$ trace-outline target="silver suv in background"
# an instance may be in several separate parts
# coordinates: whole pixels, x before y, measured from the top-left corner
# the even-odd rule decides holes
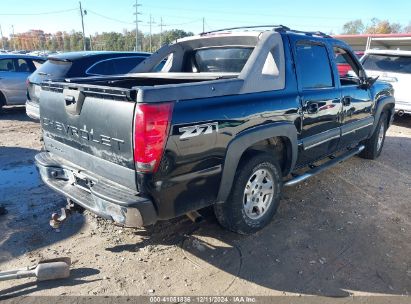
[[[54,81],[63,80],[67,78],[88,77],[94,76],[113,75],[125,74],[129,72],[145,59],[151,55],[151,53],[139,52],[123,52],[101,51],[81,51],[79,52],[72,52],[50,55],[40,69],[39,69],[28,78],[27,87],[27,93],[26,112],[28,116],[35,120],[39,120],[39,97],[41,89],[40,84],[44,81],[50,80]]]
[[[379,80],[385,81],[391,83],[394,88],[394,94],[396,102],[395,109],[396,113],[401,116],[406,113],[411,115],[411,51],[397,50],[368,50],[361,59],[362,64],[366,71],[368,76],[374,77],[379,76]]]
[[[37,68],[41,66],[45,59],[41,57],[17,54],[0,54],[0,108],[5,105],[24,105],[26,101],[26,81],[29,75],[34,72]]]

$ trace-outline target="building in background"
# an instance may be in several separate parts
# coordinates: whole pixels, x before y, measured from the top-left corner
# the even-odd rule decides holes
[[[349,44],[355,51],[364,51],[370,49],[374,49],[407,50],[411,51],[411,33],[398,33],[394,34],[360,34],[338,35],[334,35],[334,38],[342,40]]]

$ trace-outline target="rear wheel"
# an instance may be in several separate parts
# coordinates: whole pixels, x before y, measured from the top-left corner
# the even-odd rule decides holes
[[[385,137],[387,129],[387,121],[388,117],[386,112],[383,112],[380,117],[379,121],[375,130],[371,137],[364,142],[366,148],[359,154],[361,158],[369,159],[375,159],[379,157],[382,151],[385,140]]]
[[[251,234],[263,228],[269,223],[276,212],[279,205],[282,189],[282,176],[280,167],[276,158],[268,154],[257,154],[241,164],[238,168],[232,190],[229,197],[225,203],[214,204],[214,210],[219,223],[224,227],[232,231],[242,234]]]
[[[5,98],[2,92],[0,90],[0,114],[2,111],[2,107],[6,104],[5,99]]]

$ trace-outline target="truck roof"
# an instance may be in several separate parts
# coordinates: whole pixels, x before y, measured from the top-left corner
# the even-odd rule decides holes
[[[334,38],[322,32],[318,31],[311,32],[296,30],[291,29],[283,25],[259,25],[257,26],[249,26],[226,28],[200,33],[200,34],[183,38],[176,40],[176,43],[213,37],[260,37],[262,33],[270,31],[274,32],[290,34],[296,34],[309,36],[313,36],[323,38],[327,38],[334,39]]]

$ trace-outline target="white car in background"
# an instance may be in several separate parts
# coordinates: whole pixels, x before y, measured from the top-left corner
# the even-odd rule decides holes
[[[368,50],[361,59],[361,61],[369,77],[375,77],[379,76],[379,80],[385,81],[391,83],[394,88],[394,94],[396,102],[395,109],[396,113],[401,116],[406,113],[411,115],[411,51],[397,50]]]

